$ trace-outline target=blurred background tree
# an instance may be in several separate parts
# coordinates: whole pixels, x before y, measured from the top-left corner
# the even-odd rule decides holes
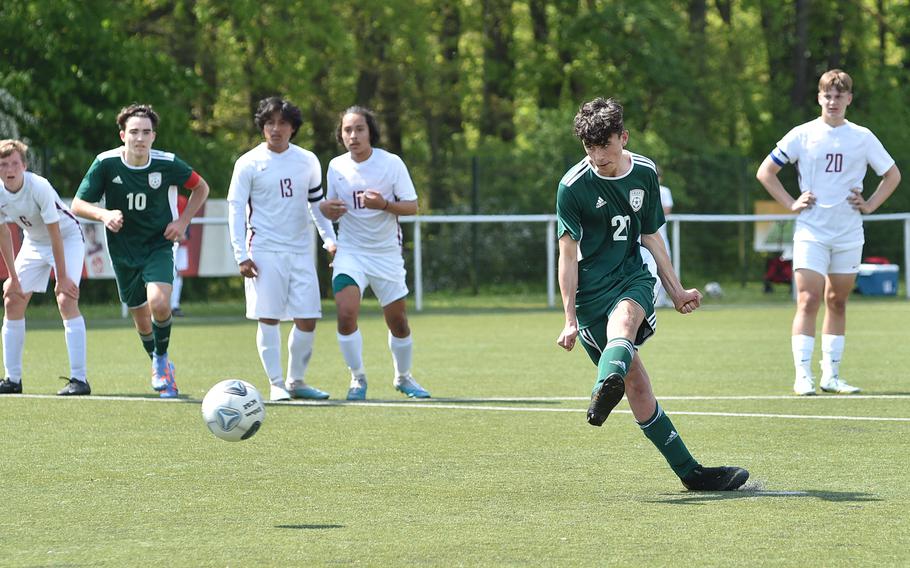
[[[579,103],[596,96],[615,96],[626,106],[631,150],[650,156],[661,166],[676,201],[676,212],[748,213],[765,192],[754,179],[754,171],[776,141],[792,127],[819,115],[815,94],[818,76],[830,67],[842,67],[854,77],[856,97],[848,118],[873,129],[901,166],[910,154],[910,81],[910,5],[902,0],[797,0],[785,3],[763,0],[395,0],[354,3],[290,0],[19,0],[0,7],[0,136],[22,136],[34,146],[41,168],[63,195],[71,197],[94,155],[119,144],[114,118],[121,107],[136,100],[153,104],[162,115],[157,147],[179,153],[207,178],[215,196],[225,196],[234,159],[260,140],[250,117],[258,99],[277,93],[302,107],[306,122],[295,142],[316,152],[324,163],[342,151],[333,134],[339,113],[352,104],[371,106],[380,114],[384,147],[403,156],[417,185],[422,213],[552,213],[557,180],[583,154],[570,130]],[[742,227],[686,228],[687,266],[700,274],[734,269],[745,262],[743,251],[725,245],[728,238],[745,240]],[[902,236],[891,225],[869,224],[867,249],[897,257]],[[881,211],[910,211],[910,192],[903,189]],[[432,229],[427,243],[459,237]],[[785,183],[795,191],[794,168],[787,168]],[[477,246],[502,246],[481,240]]]

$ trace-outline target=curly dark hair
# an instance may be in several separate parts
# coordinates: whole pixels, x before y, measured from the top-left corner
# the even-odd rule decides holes
[[[594,146],[607,146],[613,134],[620,134],[624,131],[623,118],[623,106],[614,98],[606,99],[599,97],[582,105],[574,118],[574,133],[587,147]]]
[[[378,122],[373,111],[361,106],[356,105],[346,108],[339,116],[336,128],[336,139],[339,144],[344,145],[342,137],[342,124],[344,116],[348,114],[358,114],[364,117],[368,127],[370,135],[369,138],[370,146],[376,147],[380,140],[380,132]]]
[[[273,96],[261,100],[254,115],[254,122],[260,132],[262,131],[266,123],[275,113],[280,113],[281,117],[292,125],[293,130],[291,136],[291,140],[295,137],[299,130],[303,122],[301,110],[290,102],[277,96]]]
[[[159,116],[154,110],[151,105],[134,103],[123,108],[118,115],[116,120],[120,130],[125,130],[126,121],[133,117],[147,118],[151,121],[153,130],[157,130],[157,126],[159,121]]]

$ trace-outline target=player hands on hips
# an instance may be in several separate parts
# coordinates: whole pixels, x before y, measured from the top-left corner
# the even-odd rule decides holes
[[[402,237],[398,216],[417,214],[417,194],[405,164],[400,157],[375,146],[380,138],[378,123],[372,111],[355,105],[341,113],[336,130],[336,139],[348,151],[330,161],[327,173],[327,199],[319,205],[326,217],[338,223],[338,244],[333,263],[333,289],[337,310],[337,337],[341,352],[351,374],[347,400],[365,400],[367,390],[367,381],[363,353],[363,340],[358,327],[358,317],[364,291],[368,287],[372,288],[381,305],[388,329],[388,343],[394,369],[393,387],[410,398],[430,398],[429,392],[416,382],[411,374],[413,344],[407,316],[405,299],[409,291],[405,282],[406,273],[401,249]]]
[[[875,135],[868,129],[845,120],[846,111],[853,99],[851,76],[839,69],[832,69],[822,75],[819,82],[817,100],[822,112],[819,118],[795,127],[782,138],[760,166],[756,176],[772,197],[786,208],[798,214],[794,234],[793,267],[797,293],[797,307],[791,330],[791,348],[795,369],[794,392],[798,395],[814,395],[816,391],[812,363],[817,315],[823,300],[826,308],[822,326],[821,391],[848,395],[861,390],[840,378],[839,369],[845,346],[846,303],[853,289],[861,260],[864,237],[862,215],[874,212],[895,191],[901,177],[895,162]],[[777,176],[787,163],[794,163],[798,169],[800,195],[793,199]],[[882,178],[868,200],[862,194],[863,180],[869,166]]]
[[[3,289],[5,311],[2,328],[5,377],[0,384],[0,394],[18,394],[23,392],[22,370],[25,339],[25,313],[33,293],[46,291],[52,268],[55,272],[54,291],[64,327],[70,370],[66,386],[57,392],[60,396],[87,395],[92,392],[86,377],[86,327],[78,306],[79,288],[85,253],[83,237],[79,224],[47,179],[27,170],[27,145],[17,140],[0,140],[0,177],[2,181],[0,192],[0,252],[9,275]],[[18,255],[14,255],[11,234],[6,223],[16,223],[23,232],[24,238]]]
[[[747,470],[736,467],[704,467],[693,458],[674,425],[654,397],[649,379],[637,348],[654,333],[656,322],[654,307],[654,278],[643,264],[638,242],[648,249],[655,260],[659,277],[678,312],[687,314],[700,307],[701,295],[696,289],[683,289],[674,271],[658,228],[664,224],[656,166],[650,159],[624,149],[630,137],[623,125],[623,107],[615,100],[598,98],[582,105],[574,121],[574,133],[582,142],[586,156],[563,176],[557,190],[557,234],[559,238],[558,278],[565,312],[565,325],[557,340],[558,346],[571,351],[578,339],[598,370],[586,419],[591,425],[601,426],[624,395],[644,435],[653,443],[685,486],[691,490],[731,490],[739,488],[748,478]]]
[[[76,215],[104,224],[120,299],[129,309],[144,349],[152,361],[152,387],[164,399],[178,396],[174,364],[167,358],[172,325],[171,296],[174,273],[174,245],[185,235],[188,224],[207,198],[210,189],[203,178],[175,154],[153,149],[159,117],[150,105],[134,104],[122,109],[117,118],[121,146],[99,154],[89,168],[77,191],[72,207]],[[183,212],[178,215],[176,194],[180,186],[190,190],[191,195]],[[97,205],[104,198],[105,208]]]

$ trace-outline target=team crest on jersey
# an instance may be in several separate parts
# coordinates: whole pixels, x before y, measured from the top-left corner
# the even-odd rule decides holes
[[[632,189],[629,194],[629,202],[634,212],[635,211],[639,211],[643,205],[644,198],[645,192],[643,189]]]
[[[160,187],[162,182],[162,176],[161,172],[153,172],[149,173],[148,180],[149,185],[152,189],[156,189]]]

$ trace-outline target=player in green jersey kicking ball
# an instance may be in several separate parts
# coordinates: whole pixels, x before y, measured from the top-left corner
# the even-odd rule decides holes
[[[684,290],[675,273],[658,229],[664,224],[656,166],[649,158],[624,150],[630,135],[623,125],[623,108],[616,100],[599,98],[583,104],[574,120],[574,133],[583,143],[587,156],[564,175],[558,187],[557,202],[559,249],[558,278],[565,311],[565,326],[556,342],[564,349],[572,350],[578,337],[599,371],[586,418],[591,425],[601,426],[625,394],[644,435],[657,447],[687,489],[714,491],[738,489],[749,477],[747,470],[736,467],[703,467],[692,457],[673,424],[655,399],[647,373],[636,348],[654,333],[656,322],[654,310],[654,278],[642,262],[638,241],[655,257],[661,282],[678,312],[688,314],[700,306],[701,294],[695,289]]]
[[[117,119],[123,146],[99,154],[93,162],[80,185],[71,207],[75,214],[104,224],[120,298],[130,310],[143,345],[152,360],[152,388],[163,398],[175,398],[178,393],[174,376],[174,367],[167,357],[172,321],[171,298],[174,269],[174,245],[185,236],[187,225],[209,195],[209,185],[188,165],[173,154],[152,149],[159,117],[150,105],[133,104],[120,112]],[[177,186],[191,190],[191,195],[183,212],[177,216]],[[95,205],[104,198],[105,206]]]

